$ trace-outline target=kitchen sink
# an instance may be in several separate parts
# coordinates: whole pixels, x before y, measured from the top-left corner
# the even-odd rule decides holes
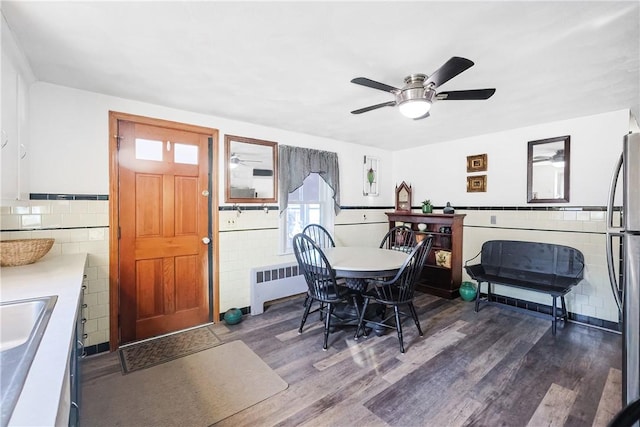
[[[0,304],[0,386],[1,404],[0,425],[5,426],[7,425],[19,396],[31,365],[57,300],[57,295],[45,297],[5,302]]]

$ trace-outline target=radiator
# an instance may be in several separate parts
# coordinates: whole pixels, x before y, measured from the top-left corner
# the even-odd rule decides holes
[[[303,276],[299,273],[297,263],[293,263],[281,264],[254,268],[250,270],[250,311],[251,315],[255,315],[263,313],[264,309],[264,303],[273,300],[306,292],[308,288]]]

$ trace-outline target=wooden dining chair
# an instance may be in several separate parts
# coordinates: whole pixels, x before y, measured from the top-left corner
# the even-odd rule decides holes
[[[322,226],[318,224],[309,224],[303,228],[302,233],[308,236],[321,248],[336,247],[335,242],[333,238],[327,229]],[[306,308],[306,306],[310,301],[307,295],[303,304]],[[344,279],[337,278],[339,284],[344,285],[345,283]],[[320,314],[322,320],[322,311]]]
[[[324,314],[324,335],[323,350],[327,350],[328,337],[331,326],[332,315],[336,304],[341,303],[347,303],[351,291],[337,283],[335,273],[328,261],[320,246],[314,242],[312,238],[301,233],[293,237],[293,247],[298,264],[308,286],[307,294],[309,301],[306,305],[298,332],[300,335],[310,312],[319,311]],[[315,310],[310,311],[314,301],[320,302],[320,307]]]
[[[303,228],[302,233],[312,238],[312,239],[320,248],[334,247],[336,246],[334,240],[328,230],[327,230],[322,226],[318,224],[309,224]]]
[[[423,336],[416,310],[413,303],[415,284],[419,277],[428,254],[432,247],[433,235],[429,235],[415,245],[400,269],[394,277],[388,280],[370,280],[370,290],[362,294],[364,301],[357,329],[354,337],[356,341],[362,329],[365,339],[367,335],[367,329],[363,326],[371,324],[384,328],[396,328],[401,352],[405,352],[403,340],[402,323],[402,317],[412,317],[420,336]],[[372,301],[383,306],[380,317],[365,318],[368,305]],[[408,314],[399,310],[401,306],[405,306],[410,310]],[[393,314],[386,316],[387,307],[393,307]],[[395,325],[389,323],[393,318]]]
[[[409,227],[404,225],[394,227],[386,233],[380,244],[380,248],[403,251],[408,253],[412,250],[416,243],[416,242],[413,230]]]

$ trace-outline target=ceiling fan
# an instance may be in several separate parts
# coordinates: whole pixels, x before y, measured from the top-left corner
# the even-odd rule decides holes
[[[234,168],[240,165],[247,166],[249,165],[246,163],[262,163],[261,160],[251,160],[240,158],[237,153],[231,153],[231,155],[229,159],[231,168]]]
[[[471,60],[460,57],[452,57],[430,76],[423,74],[412,74],[404,78],[405,86],[400,89],[362,77],[353,78],[350,82],[391,93],[395,96],[395,100],[351,111],[352,114],[359,114],[387,106],[397,106],[402,114],[409,118],[416,119],[422,119],[429,116],[429,110],[433,101],[448,100],[486,100],[494,94],[496,89],[484,89],[436,92],[436,88],[474,65]]]
[[[552,154],[538,155],[533,157],[532,163],[536,163],[547,162],[555,165],[564,164],[564,149],[559,149]]]

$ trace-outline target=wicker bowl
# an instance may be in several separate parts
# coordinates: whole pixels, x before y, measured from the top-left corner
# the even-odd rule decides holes
[[[0,241],[0,266],[5,267],[27,265],[35,262],[44,256],[51,248],[55,239],[51,238],[43,238],[41,239],[25,239]]]

